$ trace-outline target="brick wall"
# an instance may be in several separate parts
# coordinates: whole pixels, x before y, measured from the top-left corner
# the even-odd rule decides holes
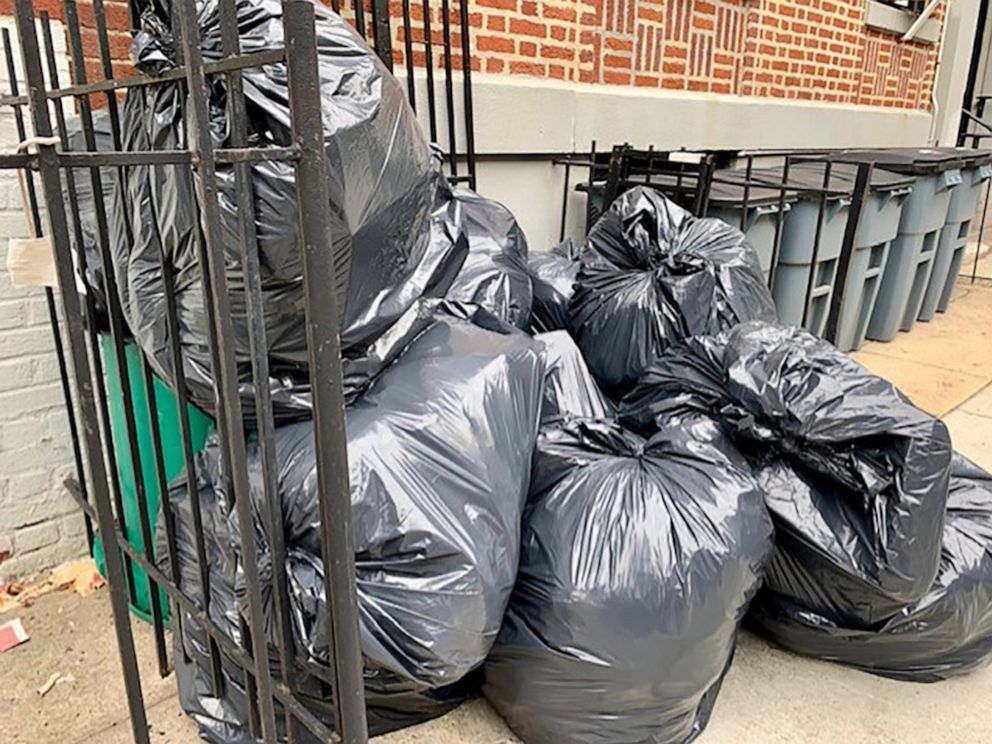
[[[864,25],[866,0],[470,0],[475,52],[473,70],[589,83],[906,108],[929,109],[938,47],[919,42],[900,43],[898,36],[871,30]],[[414,6],[414,39],[423,39],[422,10]],[[431,23],[434,41],[440,44],[440,10],[434,10]],[[397,31],[396,60],[402,62],[402,34]],[[402,4],[394,1],[391,13],[399,18]],[[452,54],[453,66],[460,67],[460,55]],[[457,24],[457,5],[452,7],[452,22]],[[416,63],[423,65],[423,53],[418,49]],[[942,18],[943,4],[933,17]],[[442,50],[435,46],[440,64]]]
[[[0,366],[0,581],[25,576],[86,553],[82,515],[64,486],[64,479],[75,474],[65,409],[44,291],[37,288],[16,288],[11,285],[5,268],[9,238],[28,235],[17,179],[9,172],[0,172]],[[12,116],[7,109],[0,116],[0,149],[11,151],[18,141]],[[62,74],[67,73],[62,33],[54,33]],[[11,27],[13,21],[4,18],[0,25]],[[6,91],[5,70],[0,78]]]

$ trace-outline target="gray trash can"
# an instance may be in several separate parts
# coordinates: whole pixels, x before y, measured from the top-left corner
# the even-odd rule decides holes
[[[756,252],[766,281],[770,279],[771,270],[775,249],[776,225],[780,218],[781,190],[754,185],[747,189],[747,206],[745,211],[745,176],[742,171],[730,170],[720,170],[713,178],[736,181],[732,184],[714,180],[711,186],[706,216],[720,219],[734,226],[742,229],[749,243]],[[783,208],[783,230],[786,216],[799,198],[795,191],[786,190]],[[752,182],[756,179],[752,170]]]
[[[789,166],[788,185],[796,189],[797,199],[785,217],[772,290],[780,322],[787,325],[801,326],[822,337],[827,321],[849,211],[851,188],[850,179],[837,178],[832,166],[830,183],[825,194],[822,223],[817,244],[817,227],[820,220],[820,203],[824,185],[825,163],[800,163]],[[784,167],[757,169],[751,173],[756,180],[770,179],[769,183],[782,183]]]
[[[992,176],[992,151],[963,148],[940,148],[940,150],[958,154],[964,162],[961,168],[962,183],[952,190],[946,219],[939,238],[930,278],[918,318],[922,321],[930,321],[937,312],[945,312],[952,296],[967,246],[970,230],[984,185]]]
[[[838,159],[853,162],[874,162],[878,167],[916,177],[912,191],[903,205],[898,234],[890,246],[875,305],[868,327],[867,337],[874,340],[891,342],[900,330],[909,331],[919,314],[929,280],[941,230],[946,219],[952,191],[961,181],[960,168],[963,162],[960,155],[927,148],[897,148],[871,151],[850,151],[839,155]]]

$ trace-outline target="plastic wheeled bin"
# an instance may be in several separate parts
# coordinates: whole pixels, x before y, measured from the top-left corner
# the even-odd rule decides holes
[[[857,350],[864,343],[888,260],[891,244],[898,234],[903,206],[916,180],[910,175],[896,173],[874,168],[863,205],[860,222],[857,229],[844,287],[843,301],[834,343],[842,351]],[[858,166],[834,163],[832,174],[839,181],[847,181],[853,194]]]
[[[918,318],[922,321],[930,321],[937,312],[945,312],[952,295],[966,250],[970,231],[984,185],[992,176],[992,151],[963,148],[940,148],[940,151],[958,155],[964,160],[961,168],[962,182],[952,190],[946,219],[939,238],[930,278]]]
[[[775,244],[778,221],[782,220],[783,226],[787,222],[786,217],[799,198],[795,191],[786,189],[783,200],[781,189],[757,185],[754,170],[751,175],[752,186],[745,188],[746,174],[740,170],[721,170],[716,172],[710,190],[706,216],[720,219],[735,227],[742,229],[748,242],[757,254],[766,282],[770,279],[772,265],[775,257]]]
[[[795,189],[796,199],[784,219],[779,252],[772,290],[780,322],[787,325],[801,326],[822,337],[826,324],[850,207],[851,185],[849,179],[837,177],[832,165],[830,183],[824,193],[825,162],[790,164],[787,185]],[[784,167],[754,169],[752,179],[782,184]],[[820,197],[823,196],[823,216],[820,224]],[[820,228],[817,241],[818,223]]]
[[[135,478],[128,445],[125,406],[113,342],[109,334],[101,334],[111,432],[126,525],[126,539],[136,548],[144,550]],[[148,391],[145,385],[138,346],[128,342],[125,346],[126,369],[132,394],[134,419],[142,478],[145,490],[150,530],[154,540],[161,498],[161,490],[156,471],[155,444],[148,409]],[[157,377],[153,375],[153,386],[166,478],[171,481],[185,466],[177,399],[173,391]],[[151,598],[148,576],[139,566],[131,561],[135,592],[131,605],[132,613],[143,619],[151,621]],[[201,451],[213,426],[213,420],[193,405],[187,405],[193,452]],[[98,535],[94,545],[94,554],[100,574],[106,576],[103,547]],[[167,598],[160,589],[161,604],[164,616],[168,611]]]
[[[940,234],[946,219],[952,191],[961,181],[960,168],[963,162],[959,154],[944,152],[930,148],[896,148],[883,150],[851,151],[838,155],[837,159],[852,162],[873,162],[878,167],[915,177],[913,188],[903,205],[898,233],[890,246],[888,259],[881,277],[877,300],[868,325],[867,337],[874,340],[892,341],[900,330],[909,331],[919,314],[930,276]]]

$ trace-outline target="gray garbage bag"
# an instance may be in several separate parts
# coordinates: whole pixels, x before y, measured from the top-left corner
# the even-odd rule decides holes
[[[467,245],[452,217],[443,178],[401,86],[349,24],[319,3],[315,5],[322,114],[330,196],[331,243],[325,247],[336,260],[338,285],[327,290],[337,294],[343,310],[342,343],[346,353],[360,352],[422,296],[443,296],[463,260]],[[167,280],[162,271],[162,260],[174,282],[186,382],[193,401],[206,410],[214,408],[207,322],[202,296],[203,272],[197,249],[199,216],[192,172],[185,166],[130,166],[125,169],[126,199],[113,210],[115,264],[123,309],[133,333],[161,377],[174,382],[165,309]],[[274,406],[281,419],[309,411],[302,271],[293,163],[262,161],[251,164],[254,205],[241,205],[236,197],[233,165],[217,165],[223,241],[221,246],[227,269],[236,354],[247,412],[253,398],[239,214],[253,208],[260,258],[264,313]],[[136,151],[185,148],[188,134],[181,106],[182,85],[177,83],[131,89],[123,111],[124,150]],[[256,148],[291,144],[285,65],[281,63],[243,70],[250,139]],[[143,6],[142,25],[133,42],[133,60],[138,71],[155,76],[175,67],[168,3]],[[238,0],[237,17],[242,47],[258,51],[283,47],[282,5],[278,0]],[[215,146],[229,146],[224,75],[208,77],[210,126]],[[205,60],[221,59],[217,0],[197,0],[197,13]],[[123,238],[125,218],[136,236],[133,245]]]
[[[523,523],[520,572],[500,635],[485,665],[484,693],[513,729],[528,744],[655,744],[690,741],[703,729],[732,656],[738,624],[758,584],[771,549],[771,523],[748,465],[721,444],[722,436],[714,423],[702,420],[675,426],[646,440],[608,421],[574,419],[543,427],[536,450],[530,495]]]
[[[761,593],[752,605],[750,621],[778,643],[797,652],[847,664],[872,673],[905,681],[933,682],[969,672],[987,663],[992,653],[992,476],[959,454],[955,456],[951,468],[950,487],[944,524],[940,563],[936,579],[924,596],[877,626],[867,629],[852,628],[798,606],[778,595]]]
[[[642,371],[672,344],[688,337],[716,333],[748,320],[776,321],[775,309],[755,253],[739,230],[718,219],[698,219],[652,188],[637,187],[622,194],[592,228],[588,236],[570,307],[570,328],[593,373],[608,392],[625,393]]]
[[[587,418],[608,418],[614,414],[614,405],[603,395],[591,374],[579,350],[571,336],[566,331],[555,331],[534,336],[544,345],[545,375],[541,420],[542,425],[564,417]]]
[[[67,177],[63,176],[62,183],[63,200],[66,205],[70,221],[70,231],[74,247],[77,251],[81,250],[85,264],[86,288],[93,296],[98,331],[109,331],[109,325],[99,227],[90,168],[73,168],[72,172],[74,184],[72,192],[76,200],[76,210],[70,209],[70,191]],[[110,151],[114,149],[110,119],[107,109],[98,109],[92,113],[93,139],[97,151]],[[103,194],[104,207],[111,204],[119,184],[116,168],[99,168],[99,180]],[[73,152],[84,152],[89,149],[80,119],[72,119],[67,126],[68,149]]]
[[[451,197],[460,212],[456,218],[468,241],[468,254],[460,271],[446,293],[446,297],[456,301],[478,304],[505,321],[519,328],[526,328],[531,315],[532,295],[531,279],[527,269],[528,246],[524,234],[510,211],[500,203],[485,198],[466,188],[456,188]]]
[[[379,732],[436,716],[464,699],[497,634],[515,580],[519,548],[519,525],[529,483],[530,463],[539,423],[544,367],[541,344],[479,308],[436,300],[420,302],[407,312],[432,319],[417,334],[402,337],[403,348],[346,412],[353,524],[362,650],[365,658],[367,698],[372,729]],[[248,460],[266,618],[274,635],[271,577],[274,569],[287,572],[294,639],[300,653],[321,665],[328,660],[327,614],[319,536],[319,504],[313,424],[302,422],[276,428],[277,483],[288,555],[286,566],[273,566],[264,512],[260,457],[256,443],[249,446]],[[234,567],[226,569],[240,612],[246,610],[236,514],[219,471],[219,446],[212,441],[199,460],[218,512],[217,531]]]
[[[921,598],[931,587],[938,570],[952,449],[945,424],[917,408],[892,384],[873,375],[829,343],[799,329],[751,321],[717,337],[691,339],[673,349],[645,372],[634,391],[621,402],[620,417],[629,424],[650,432],[652,421],[686,409],[717,416],[754,468],[776,526],[776,553],[768,571],[765,590],[845,627],[871,628]]]
[[[570,238],[568,238],[549,251],[532,253],[528,260],[528,268],[533,284],[533,303],[530,329],[536,334],[569,328],[568,306],[574,291],[575,280],[578,273],[580,250]]]

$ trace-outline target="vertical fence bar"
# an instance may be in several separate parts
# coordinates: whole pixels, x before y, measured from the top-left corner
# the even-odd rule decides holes
[[[832,343],[836,343],[843,307],[848,275],[865,202],[872,177],[873,167],[871,163],[860,163],[858,167],[851,204],[838,263],[834,286],[831,295],[828,316],[824,332],[824,338]]]
[[[825,162],[822,187],[819,196],[817,223],[814,234],[814,240],[810,264],[810,271],[807,281],[801,324],[802,328],[806,326],[812,298],[812,294],[816,283],[816,267],[819,253],[831,176],[832,160],[828,158]]]
[[[992,180],[986,182],[985,196],[979,228],[979,231],[977,239],[975,256],[971,276],[971,283],[974,284],[977,278],[979,264],[981,255],[982,243],[990,199],[989,198],[992,191]]]
[[[781,242],[784,231],[783,229],[785,214],[786,197],[792,160],[790,155],[786,155],[783,166],[782,181],[779,188],[778,215],[775,225],[772,248],[772,253],[768,284],[769,289],[774,287],[779,258],[781,250]]]
[[[746,233],[748,217],[750,193],[754,159],[753,155],[749,154],[746,159],[745,181],[743,187],[743,197],[742,212],[740,222],[740,231]]]
[[[100,171],[98,166],[89,169],[101,256],[103,265],[105,299],[110,323],[112,341],[121,390],[127,446],[139,515],[139,532],[145,557],[153,563],[154,555],[146,491],[135,419],[134,398],[127,364],[125,338],[127,332],[119,300],[110,235]],[[78,14],[74,0],[68,0],[65,5],[66,19],[76,84],[85,84],[87,80]],[[164,677],[168,672],[168,655],[164,635],[164,620],[158,590],[147,577],[154,630],[156,650],[160,673]],[[88,96],[79,98],[79,108],[86,150],[95,153],[97,148]],[[130,539],[123,511],[118,516],[122,523],[125,538]]]
[[[459,0],[461,35],[463,87],[463,108],[466,142],[466,159],[470,185],[471,189],[476,189],[476,161],[474,131],[474,113],[472,93],[472,64],[471,41],[471,29],[469,7],[469,0]]]
[[[447,121],[448,137],[449,168],[453,177],[458,177],[456,133],[457,125],[455,114],[453,70],[451,58],[451,48],[450,9],[449,0],[442,0],[441,4],[442,22],[442,39],[444,59],[446,116]]]
[[[565,166],[562,203],[560,223],[560,227],[559,242],[563,241],[565,237],[567,213],[571,164],[571,159],[566,159],[564,166]],[[575,158],[575,152],[570,157]],[[592,183],[590,182],[589,187],[592,188]]]
[[[353,4],[354,10],[356,27],[358,32],[363,38],[367,38],[366,22],[364,12],[364,4],[365,0],[353,0]]]
[[[433,47],[430,0],[422,0],[423,25],[425,56],[425,64],[427,91],[430,138],[432,142],[437,142],[437,123],[436,100],[434,70]]]
[[[393,57],[389,0],[372,0],[372,20],[375,51],[390,72],[393,72]]]
[[[402,20],[404,51],[407,79],[408,99],[412,109],[416,112],[417,108],[416,99],[416,88],[415,69],[413,53],[413,47],[411,13],[410,0],[402,0]]]
[[[45,287],[45,298],[58,366],[62,391],[64,397],[75,466],[80,491],[79,497],[82,502],[89,504],[87,481],[73,395],[54,293],[51,287]],[[43,234],[43,228],[33,173],[26,168],[23,174],[33,232],[37,237]],[[8,28],[2,28],[2,38],[10,91],[13,96],[19,95],[18,81],[9,32]],[[27,138],[23,113],[20,105],[15,105],[13,110],[18,141],[23,143]],[[84,513],[84,523],[89,551],[93,552],[94,536],[92,521],[88,513]]]
[[[363,690],[363,668],[358,629],[358,619],[340,345],[340,319],[336,293],[326,291],[336,285],[331,236],[327,209],[328,197],[320,111],[319,76],[314,62],[316,43],[313,22],[313,6],[306,0],[286,0],[284,7],[290,84],[289,97],[294,139],[301,152],[295,179],[300,219],[309,364],[312,390],[321,524],[321,543],[330,633],[337,730],[345,744],[364,744],[368,739]]]
[[[115,548],[115,520],[107,489],[107,477],[101,451],[90,367],[85,348],[80,342],[84,335],[67,222],[61,191],[58,156],[54,145],[41,145],[38,149],[38,166],[48,210],[71,358],[80,402],[81,419],[93,482],[93,493],[99,530],[110,549],[106,550],[106,564],[116,636],[123,671],[134,740],[138,744],[148,744],[148,731],[136,655],[131,631],[128,606],[123,584],[124,576],[118,552]],[[39,137],[52,137],[46,89],[36,33],[32,0],[21,0],[15,5],[16,20],[26,80],[27,92],[35,133]]]
[[[261,517],[267,521],[273,567],[272,578],[277,650],[283,680],[292,693],[294,688],[295,653],[289,609],[289,596],[285,571],[280,569],[287,563],[282,512],[277,479],[278,469],[275,444],[275,428],[269,381],[270,377],[258,240],[253,208],[239,209],[238,234],[243,265],[250,349],[254,386],[258,444],[261,461],[263,508]],[[230,138],[232,147],[246,147],[249,143],[247,127],[248,118],[241,70],[228,73],[228,117],[231,124]],[[220,0],[220,19],[222,51],[226,58],[241,54],[236,0]],[[234,165],[236,200],[240,205],[255,205],[255,196],[251,178],[251,165],[245,162]],[[284,708],[287,744],[296,744],[300,735],[298,722],[289,709]]]
[[[276,741],[276,729],[258,567],[257,547],[253,530],[253,518],[246,464],[247,459],[234,346],[234,332],[224,259],[224,238],[220,219],[215,166],[206,97],[202,93],[206,84],[195,0],[180,0],[178,4],[188,87],[192,94],[189,98],[189,116],[192,126],[191,150],[198,159],[199,175],[198,184],[203,238],[200,242],[201,261],[204,269],[204,291],[212,347],[217,351],[214,372],[220,406],[218,421],[222,439],[222,461],[237,513],[241,549],[247,586],[249,627],[262,737],[266,744]]]

